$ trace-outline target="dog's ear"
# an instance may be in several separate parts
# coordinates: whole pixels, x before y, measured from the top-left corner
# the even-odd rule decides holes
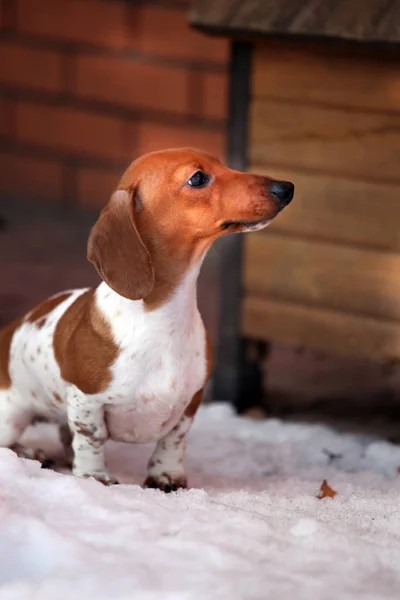
[[[89,261],[93,263],[103,280],[116,292],[123,297],[134,300],[143,299],[153,290],[155,277],[149,253],[138,231],[135,219],[134,192],[123,190],[117,190],[101,213],[98,220],[93,227],[88,240],[87,255]]]

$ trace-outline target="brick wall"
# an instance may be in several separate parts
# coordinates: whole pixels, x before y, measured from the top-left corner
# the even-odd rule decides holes
[[[116,0],[0,0],[0,193],[16,198],[21,197],[50,201],[62,204],[78,204],[86,208],[97,208],[103,205],[122,172],[132,158],[153,149],[193,144],[223,157],[225,137],[228,45],[225,40],[209,38],[190,29],[187,23],[187,0],[142,1]]]

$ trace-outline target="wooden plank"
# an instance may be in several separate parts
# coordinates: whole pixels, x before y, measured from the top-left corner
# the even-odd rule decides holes
[[[251,108],[250,163],[269,164],[281,167],[297,167],[320,172],[386,182],[387,180],[400,182],[400,114],[362,113],[275,101],[261,101],[254,100]]]
[[[400,325],[391,322],[302,306],[271,300],[261,300],[249,297],[244,300],[242,316],[242,333],[250,337],[263,337],[270,341],[275,341],[293,347],[307,347],[379,361],[400,360]]]
[[[283,212],[266,231],[266,236],[271,230],[303,236],[310,238],[344,242],[390,250],[400,250],[400,185],[369,182],[301,172],[289,168],[285,170],[254,165],[250,165],[250,171],[279,179],[293,181],[296,187],[294,200],[288,209]]]
[[[400,254],[372,251],[299,239],[272,233],[268,235],[254,234],[245,238],[244,282],[246,295],[281,299],[310,306],[314,306],[386,319],[400,320]]]
[[[367,53],[353,52],[347,48],[345,53],[336,47],[306,44],[271,43],[267,41],[255,45],[253,64],[253,96],[258,99],[275,98],[305,102],[315,102],[335,106],[377,110],[400,111],[400,59],[394,60],[373,52]]]
[[[266,0],[193,0],[191,4],[190,17],[191,24],[211,32],[224,33],[232,35],[248,33],[269,36],[295,35],[322,38],[340,38],[368,42],[400,42],[400,30],[398,26],[400,15],[400,4],[398,0],[386,2],[379,0],[371,0],[361,3],[357,0]]]

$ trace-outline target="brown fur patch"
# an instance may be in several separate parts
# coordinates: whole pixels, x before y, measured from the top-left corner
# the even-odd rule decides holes
[[[207,331],[206,332],[206,361],[207,367],[206,378],[205,383],[207,383],[211,376],[212,372],[213,350],[211,339]]]
[[[35,323],[37,328],[40,329],[43,327],[47,320],[46,317],[42,317]]]
[[[119,190],[115,193],[101,213],[99,218],[91,230],[88,242],[88,260],[93,263],[103,280],[117,293],[127,298],[134,300],[147,296],[154,286],[154,272],[148,251],[143,242],[136,226],[135,216],[131,192]]]
[[[27,319],[28,322],[33,323],[40,320],[40,326],[38,323],[39,329],[43,326],[45,321],[42,321],[42,318],[47,316],[50,312],[65,300],[71,296],[71,292],[66,292],[45,300],[34,308],[28,316]]]
[[[12,339],[15,331],[20,325],[22,321],[22,317],[14,321],[0,331],[0,389],[6,389],[10,387],[12,382],[11,381],[9,370],[10,350]]]
[[[61,404],[63,401],[61,397],[58,393],[54,392],[53,391],[53,396],[54,400],[58,403]]]
[[[87,438],[91,441],[94,442],[96,441],[95,430],[78,421],[74,421],[74,428],[76,433],[83,436]]]
[[[185,417],[193,418],[197,411],[202,399],[203,395],[203,389],[201,389],[194,395],[190,403],[187,407],[184,413]]]
[[[8,389],[11,385],[11,380],[9,372],[10,350],[12,340],[14,332],[22,324],[23,318],[22,316],[11,323],[0,331],[0,389]],[[39,328],[43,326],[47,316],[53,309],[70,296],[70,293],[63,293],[54,298],[47,299],[37,306],[28,314],[27,321],[31,323],[36,323]],[[34,355],[29,358],[33,361],[35,360]]]
[[[180,258],[175,258],[176,250],[174,247],[175,252],[170,251],[167,247],[155,249],[152,244],[158,243],[153,240],[147,242],[148,247],[152,248],[151,253],[153,267],[156,274],[154,287],[150,293],[143,300],[145,309],[150,312],[160,307],[169,300],[189,269],[192,261],[191,249],[186,248],[183,240],[180,245],[187,252],[182,252]],[[146,233],[143,237],[146,239]],[[168,258],[169,253],[172,255]]]
[[[108,386],[111,380],[110,368],[118,356],[118,348],[113,339],[112,332],[110,326],[96,305],[95,300],[95,290],[91,289],[78,297],[63,315],[56,326],[53,343],[56,360],[60,366],[61,376],[64,380],[75,385],[84,393],[93,394],[104,391]]]

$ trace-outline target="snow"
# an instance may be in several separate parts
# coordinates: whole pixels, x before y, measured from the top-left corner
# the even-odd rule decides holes
[[[109,466],[124,484],[107,488],[92,480],[79,480],[70,476],[41,469],[37,462],[18,459],[10,450],[0,449],[0,600],[129,599],[146,600],[239,599],[307,600],[398,599],[400,595],[400,447],[372,437],[341,433],[325,426],[285,423],[277,420],[251,421],[235,416],[228,405],[214,404],[201,408],[191,434],[186,463],[192,489],[168,495],[155,490],[143,490],[140,486],[151,447],[109,443],[107,457]],[[28,431],[27,440],[48,449],[56,447],[56,434],[50,426],[40,425]],[[316,499],[323,478],[337,493],[335,498]]]

